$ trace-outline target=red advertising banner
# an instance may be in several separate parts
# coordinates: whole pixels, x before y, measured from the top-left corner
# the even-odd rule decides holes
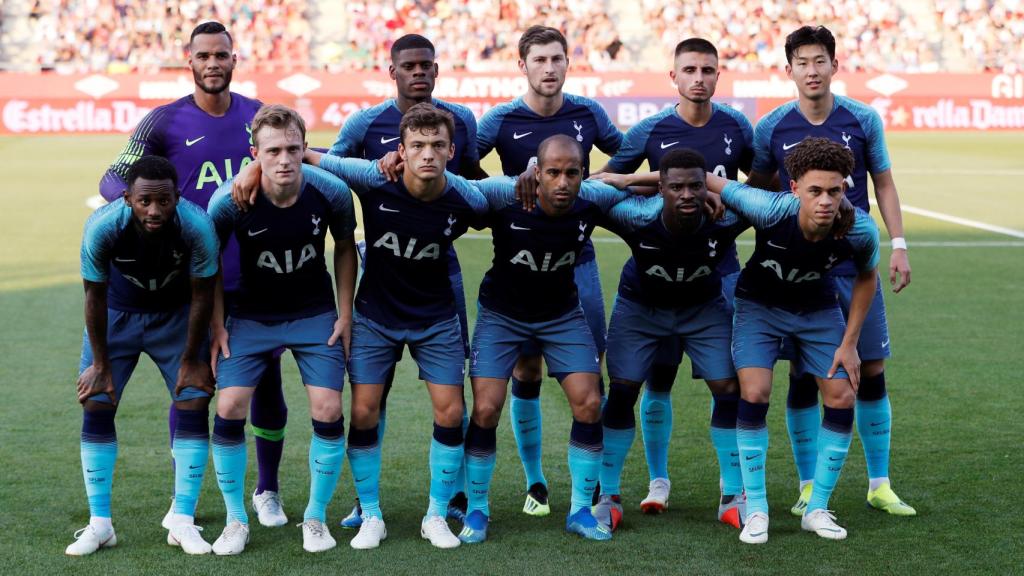
[[[0,134],[70,133],[122,133],[130,131],[150,109],[193,92],[193,82],[189,70],[151,75],[104,75],[4,74],[0,89]],[[833,91],[865,101],[878,111],[890,130],[924,130],[943,129],[986,130],[1024,129],[1024,74],[941,74],[919,75],[855,73],[838,75],[833,82]],[[282,103],[300,110],[312,129],[335,130],[354,112],[394,95],[394,83],[383,73],[334,74],[316,72],[285,75],[235,74],[232,90],[268,102]],[[620,127],[626,128],[676,100],[676,89],[667,74],[588,73],[569,76],[564,90],[599,100]],[[520,74],[494,74],[442,73],[435,86],[434,97],[464,103],[479,116],[492,106],[525,93],[527,80]],[[738,108],[754,121],[773,107],[796,96],[795,87],[783,73],[733,74],[722,72],[715,97]]]

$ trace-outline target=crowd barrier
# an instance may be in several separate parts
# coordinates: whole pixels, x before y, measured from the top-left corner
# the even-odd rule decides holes
[[[112,75],[0,74],[0,134],[129,133],[149,110],[194,91],[190,70],[146,75]],[[839,73],[833,80],[833,90],[870,104],[879,112],[888,130],[1003,130],[1024,129],[1024,74],[905,74]],[[284,75],[248,74],[236,71],[231,90],[272,103],[282,103],[300,111],[311,130],[336,130],[350,114],[394,95],[394,84],[384,72],[336,74],[313,72]],[[571,73],[564,90],[597,99],[620,128],[626,129],[665,106],[677,102],[676,90],[667,73]],[[479,116],[493,106],[525,93],[527,80],[520,74],[441,73],[434,91],[435,97],[466,104]],[[715,98],[740,110],[754,122],[777,105],[796,97],[795,87],[783,73],[734,74],[722,72]]]

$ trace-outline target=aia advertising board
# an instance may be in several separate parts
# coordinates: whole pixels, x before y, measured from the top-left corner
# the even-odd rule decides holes
[[[153,108],[193,92],[190,70],[149,75],[104,75],[4,74],[0,89],[0,134],[25,134],[127,133]],[[856,74],[837,74],[832,90],[868,103],[878,111],[889,130],[1024,130],[1024,74]],[[337,130],[352,113],[394,95],[394,85],[383,72],[336,74],[316,72],[276,75],[235,73],[232,90],[266,102],[289,105],[301,112],[311,130]],[[625,129],[677,100],[676,89],[666,73],[571,73],[564,90],[599,100],[618,127]],[[480,117],[490,107],[523,94],[527,89],[525,77],[519,74],[441,73],[433,96],[467,105]],[[715,99],[739,109],[754,122],[776,106],[797,96],[794,85],[780,73],[738,74],[722,72]]]

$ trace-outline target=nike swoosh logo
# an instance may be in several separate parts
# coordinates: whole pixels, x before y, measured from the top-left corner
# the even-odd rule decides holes
[[[379,210],[385,212],[397,213],[401,211],[397,209],[390,209],[385,207],[383,203],[382,202],[379,206]]]
[[[527,231],[531,230],[531,228],[518,226],[514,223],[510,223],[510,227],[512,230]]]
[[[353,481],[357,483],[358,483],[366,481],[369,477],[369,476],[361,478],[357,478]]]
[[[203,465],[189,465],[189,469],[197,469],[203,467]]]
[[[258,235],[268,230],[268,228],[265,228],[255,232],[251,230],[248,231],[248,235],[249,237],[253,237]]]
[[[885,424],[889,422],[889,420],[885,420],[885,421],[876,422],[872,422],[871,421],[870,426],[874,427],[879,426]]]
[[[585,480],[583,481],[590,483],[588,482],[593,482],[597,480],[596,478],[585,478]]]
[[[651,246],[647,245],[642,242],[639,245],[640,248],[650,250],[659,250],[659,248],[655,246]]]
[[[804,429],[802,430],[796,431],[795,430],[794,435],[801,435],[806,433],[810,431],[810,429]]]
[[[106,468],[101,468],[97,469],[87,469],[87,473],[93,473],[104,470]]]
[[[394,137],[385,139],[384,137],[381,137],[380,142],[382,144],[387,144],[394,141],[400,139],[400,135],[399,137]]]
[[[649,411],[645,411],[644,414],[646,415],[650,415],[659,414],[663,411],[659,410],[653,410]]]
[[[666,149],[679,143],[679,141],[675,141],[673,142],[668,143],[662,142],[660,144],[660,148],[662,149]]]
[[[881,343],[881,347],[886,347],[889,345],[890,341],[889,339],[888,339]]]
[[[767,241],[767,245],[774,248],[782,250],[786,250],[787,248],[788,247],[781,246],[774,244],[771,240]]]
[[[513,137],[514,140],[517,140],[529,135],[532,134],[532,130],[531,132],[528,132],[521,134],[514,132]]]
[[[322,465],[330,465],[330,463],[327,463],[321,462],[317,459],[316,459],[313,461],[317,464]]]
[[[457,470],[458,469],[447,470],[449,469],[442,469],[442,474],[454,474]]]
[[[128,263],[132,262],[136,262],[136,259],[132,259],[120,258],[115,257],[114,260],[115,262]]]
[[[730,457],[738,457],[739,455],[739,453],[735,452],[730,452]]]
[[[758,455],[751,455],[753,456],[748,456],[744,458],[748,461],[754,459],[758,457]]]
[[[531,422],[535,419],[531,418],[529,419],[520,419],[516,421],[520,424],[523,424]]]
[[[472,481],[470,482],[474,485],[482,485],[486,484],[486,482]]]
[[[796,146],[800,143],[799,142],[791,144],[787,144],[783,143],[782,147],[783,151],[787,151]]]
[[[838,461],[843,460],[840,458],[836,458],[829,456],[829,461]]]
[[[758,537],[765,534],[767,532],[763,531],[761,532],[755,533],[751,533],[750,536],[753,537]]]
[[[186,147],[190,147],[196,143],[204,139],[205,135],[198,138],[192,140],[186,139],[185,142]]]

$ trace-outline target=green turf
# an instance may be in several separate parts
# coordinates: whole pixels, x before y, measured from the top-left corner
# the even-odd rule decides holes
[[[669,511],[661,517],[641,517],[636,504],[646,491],[646,469],[638,439],[627,463],[623,485],[627,523],[609,544],[586,543],[563,532],[569,492],[565,451],[570,417],[566,402],[552,381],[544,384],[545,468],[551,487],[553,514],[538,520],[521,514],[523,478],[505,415],[499,431],[499,458],[493,491],[491,541],[442,553],[418,538],[418,524],[426,506],[428,438],[431,420],[427,397],[409,362],[402,363],[390,402],[381,493],[390,535],[379,551],[355,552],[346,545],[352,533],[332,528],[340,547],[316,556],[302,552],[299,528],[255,529],[247,552],[239,558],[189,558],[166,545],[159,521],[169,505],[171,478],[166,421],[167,396],[153,366],[144,360],[127,390],[118,419],[120,456],[115,477],[113,506],[120,545],[84,559],[68,559],[61,552],[88,517],[77,449],[81,414],[73,392],[82,330],[82,292],[77,274],[79,235],[101,172],[123,143],[123,136],[0,138],[6,176],[0,215],[5,242],[0,243],[0,340],[5,359],[0,367],[0,545],[2,574],[287,573],[491,574],[705,573],[870,574],[1020,573],[1023,563],[1015,498],[1022,471],[1019,378],[1023,368],[1019,329],[1024,318],[1024,241],[912,215],[905,217],[914,281],[903,295],[886,294],[895,355],[887,372],[895,415],[892,475],[899,493],[921,513],[917,519],[894,519],[864,508],[865,476],[863,456],[857,439],[832,504],[851,536],[843,543],[826,542],[800,531],[799,521],[786,513],[796,495],[794,471],[785,432],[782,379],[769,418],[772,440],[767,475],[773,522],[769,545],[757,548],[740,545],[735,531],[714,522],[718,475],[707,429],[709,402],[703,384],[680,377],[673,396],[676,423],[670,459],[674,487]],[[892,134],[896,180],[905,203],[1024,231],[1024,198],[1019,182],[1024,134]],[[307,404],[292,361],[284,362],[290,417],[282,480],[286,512],[299,521],[308,489],[306,454],[310,432]],[[490,260],[490,242],[465,238],[458,242],[469,302],[474,302],[479,281]],[[207,479],[198,510],[211,542],[222,528],[224,507],[214,481]],[[609,305],[626,252],[624,245],[600,243],[597,248]],[[353,493],[347,466],[329,513],[332,526],[348,511]],[[1012,242],[1009,246],[913,247],[914,241]],[[314,134],[311,143],[329,144],[331,134]]]

